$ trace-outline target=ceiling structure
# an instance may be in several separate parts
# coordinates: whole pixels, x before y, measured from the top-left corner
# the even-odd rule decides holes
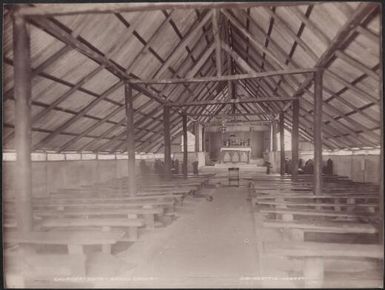
[[[232,114],[233,118],[241,121],[274,120],[281,111],[285,111],[285,126],[290,132],[292,124],[291,98],[300,98],[300,137],[311,142],[313,135],[313,102],[314,98],[313,71],[320,68],[324,70],[323,85],[323,146],[332,149],[380,146],[381,136],[382,69],[381,64],[381,6],[376,3],[362,2],[275,2],[201,3],[188,2],[184,3],[86,4],[45,4],[5,6],[3,40],[3,149],[14,149],[14,125],[12,12],[16,9],[27,17],[31,44],[32,104],[32,150],[115,152],[125,152],[127,147],[124,84],[128,81],[132,83],[134,102],[135,144],[137,152],[159,152],[163,147],[163,103],[179,105],[171,107],[171,135],[176,138],[182,129],[182,111],[188,112],[188,126],[198,122],[205,124],[217,115]],[[200,106],[182,106],[200,101]],[[243,78],[230,82],[232,75]],[[247,102],[251,98],[262,102]],[[231,104],[225,104],[229,99],[233,100]]]

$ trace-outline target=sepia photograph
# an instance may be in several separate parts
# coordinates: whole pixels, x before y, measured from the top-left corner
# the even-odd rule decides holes
[[[186,2],[69,3],[32,1],[24,3],[2,2],[2,210],[3,288],[45,289],[82,288],[231,288],[235,289],[292,288],[384,288],[383,30],[383,2],[318,1]]]

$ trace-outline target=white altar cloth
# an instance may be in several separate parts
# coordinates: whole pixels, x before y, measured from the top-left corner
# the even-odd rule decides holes
[[[223,151],[246,151],[251,152],[251,148],[249,147],[221,147],[220,151],[222,152]]]

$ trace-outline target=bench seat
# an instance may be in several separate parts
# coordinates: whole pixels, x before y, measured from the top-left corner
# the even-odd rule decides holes
[[[333,203],[328,203],[322,202],[324,203],[310,202],[296,202],[274,201],[257,201],[257,205],[275,206],[288,207],[315,207],[313,208],[322,207],[345,207],[366,208],[378,208],[378,203],[354,204],[350,204],[340,203],[337,204]]]
[[[138,228],[144,226],[144,222],[142,219],[134,218],[91,218],[87,219],[81,218],[50,218],[41,222],[41,228],[77,228],[82,229],[85,227],[100,227],[106,231],[110,231],[112,227],[120,227],[129,228],[128,233],[130,241],[136,241],[138,238]]]
[[[383,260],[384,254],[383,246],[378,244],[357,244],[335,243],[305,242],[292,242],[288,243],[280,242],[263,242],[263,252],[271,255],[275,255],[280,257],[284,256],[291,258],[304,259],[304,264],[302,270],[305,284],[305,288],[322,288],[324,283],[325,259],[335,259],[340,260],[346,258],[365,259],[370,258]],[[344,268],[338,269],[344,271]]]
[[[307,222],[291,221],[279,221],[263,220],[263,227],[268,228],[274,228],[286,230],[296,230],[297,238],[303,241],[305,232],[322,233],[349,234],[374,234],[378,233],[378,228],[374,225],[367,223],[346,222],[334,221],[336,222],[316,221]],[[299,231],[303,234],[298,235]]]
[[[264,252],[282,256],[297,257],[353,257],[370,258],[383,259],[384,255],[384,249],[382,245],[376,244],[356,244],[334,243],[308,242],[293,242],[289,243],[283,242],[273,242],[269,241],[264,243]]]
[[[111,231],[109,232],[97,231],[38,231],[23,233],[25,232],[13,231],[7,232],[4,233],[4,242],[12,244],[45,245],[67,245],[70,254],[84,254],[82,247],[88,245],[98,245],[107,246],[102,248],[104,249],[109,248],[123,237],[125,233],[121,231]]]
[[[305,216],[331,217],[336,218],[340,217],[343,218],[361,218],[364,220],[369,220],[373,221],[378,220],[378,216],[373,214],[369,214],[366,212],[345,212],[330,210],[325,210],[303,209],[293,209],[281,208],[283,209],[277,208],[268,208],[264,209],[260,209],[258,212],[262,214],[270,214],[289,215],[296,216],[294,215]]]

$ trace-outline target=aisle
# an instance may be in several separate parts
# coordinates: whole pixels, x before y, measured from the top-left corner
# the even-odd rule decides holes
[[[136,285],[146,287],[256,287],[261,286],[260,281],[256,281],[254,277],[258,277],[257,260],[253,222],[250,205],[246,202],[247,192],[245,187],[238,188],[233,187],[211,189],[214,199],[211,203],[203,199],[192,207],[192,211],[181,217],[167,228],[163,229],[163,238],[158,238],[156,248],[149,256],[144,263],[140,263],[132,271],[132,277],[138,280],[143,279]],[[132,281],[128,285],[133,286]]]

